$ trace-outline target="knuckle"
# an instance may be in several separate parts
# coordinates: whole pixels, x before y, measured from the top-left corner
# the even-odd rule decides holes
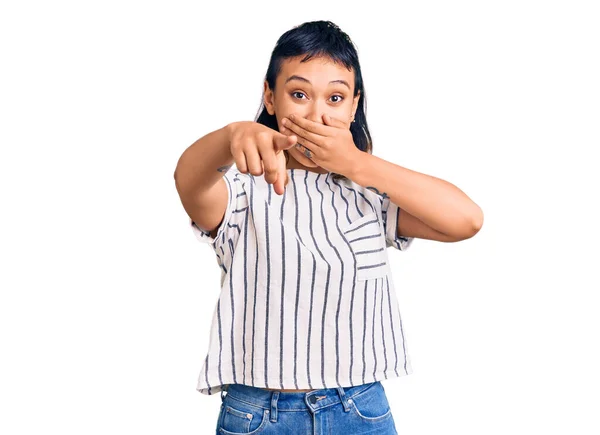
[[[248,150],[252,145],[252,140],[248,138],[244,138],[244,139],[239,141],[240,147],[241,149]]]
[[[261,140],[264,140],[269,138],[270,133],[265,131],[261,131],[257,133],[257,138]]]

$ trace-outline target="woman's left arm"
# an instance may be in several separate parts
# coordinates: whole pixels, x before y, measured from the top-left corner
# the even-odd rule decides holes
[[[367,153],[361,152],[360,159],[347,176],[356,183],[369,189],[382,196],[387,197],[400,208],[397,231],[398,236],[420,238],[448,242],[460,241],[474,236],[483,225],[483,213],[480,207],[456,186],[444,180],[408,169]]]
[[[282,119],[282,132],[292,133],[298,136],[297,147],[303,147],[308,158],[312,157],[312,149],[316,154],[316,163],[330,171],[343,175],[360,185],[390,199],[400,209],[396,235],[404,237],[413,237],[450,242],[463,240],[474,236],[483,225],[483,214],[481,209],[463,192],[452,184],[441,179],[405,168],[358,149],[355,144],[347,123],[322,114],[324,125],[291,113],[287,118]]]

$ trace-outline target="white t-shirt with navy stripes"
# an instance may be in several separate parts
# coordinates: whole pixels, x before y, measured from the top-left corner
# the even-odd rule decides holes
[[[303,169],[287,169],[290,179],[283,195],[278,195],[264,177],[241,173],[233,166],[223,175],[228,187],[228,201],[224,218],[214,238],[189,219],[190,224],[197,239],[213,247],[221,271],[220,292],[212,318],[208,350],[196,385],[199,392],[210,395],[220,391],[225,384],[238,383],[264,388],[289,389],[314,389],[352,386],[410,374],[412,370],[386,248],[407,250],[414,238],[397,237],[396,227],[400,209],[386,197],[380,195],[347,179],[334,180],[331,173],[321,174]]]

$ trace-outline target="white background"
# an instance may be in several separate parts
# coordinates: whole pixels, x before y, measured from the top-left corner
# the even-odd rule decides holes
[[[173,173],[180,154],[198,138],[233,121],[253,120],[259,107],[268,59],[279,35],[304,21],[330,19],[348,33],[358,48],[367,94],[367,118],[374,142],[374,154],[405,167],[440,177],[458,186],[483,208],[486,223],[474,238],[453,245],[418,239],[407,253],[389,250],[414,374],[384,382],[399,434],[598,434],[600,404],[598,290],[598,148],[600,144],[600,17],[593,1],[420,1],[381,6],[374,2],[286,2],[252,3],[104,1],[100,2],[5,2],[0,8],[0,102],[1,180],[0,434],[213,434],[221,396],[205,396],[194,390],[208,344],[210,321],[217,302],[220,272],[211,248],[195,240],[174,186]]]

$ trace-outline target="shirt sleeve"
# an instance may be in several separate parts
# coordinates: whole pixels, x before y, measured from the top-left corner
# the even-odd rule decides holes
[[[393,247],[399,250],[404,251],[410,247],[413,241],[414,237],[406,237],[398,236],[397,231],[398,220],[401,209],[387,197],[382,201],[382,217],[384,225],[386,244],[389,247]]]
[[[190,217],[189,223],[197,240],[203,243],[210,244],[216,251],[219,247],[223,252],[223,248],[230,240],[235,245],[238,237],[241,232],[241,226],[248,203],[246,194],[244,190],[244,184],[240,177],[242,174],[232,167],[224,174],[223,178],[227,185],[228,199],[225,213],[222,221],[217,230],[215,237],[211,237],[209,232],[197,226]]]

